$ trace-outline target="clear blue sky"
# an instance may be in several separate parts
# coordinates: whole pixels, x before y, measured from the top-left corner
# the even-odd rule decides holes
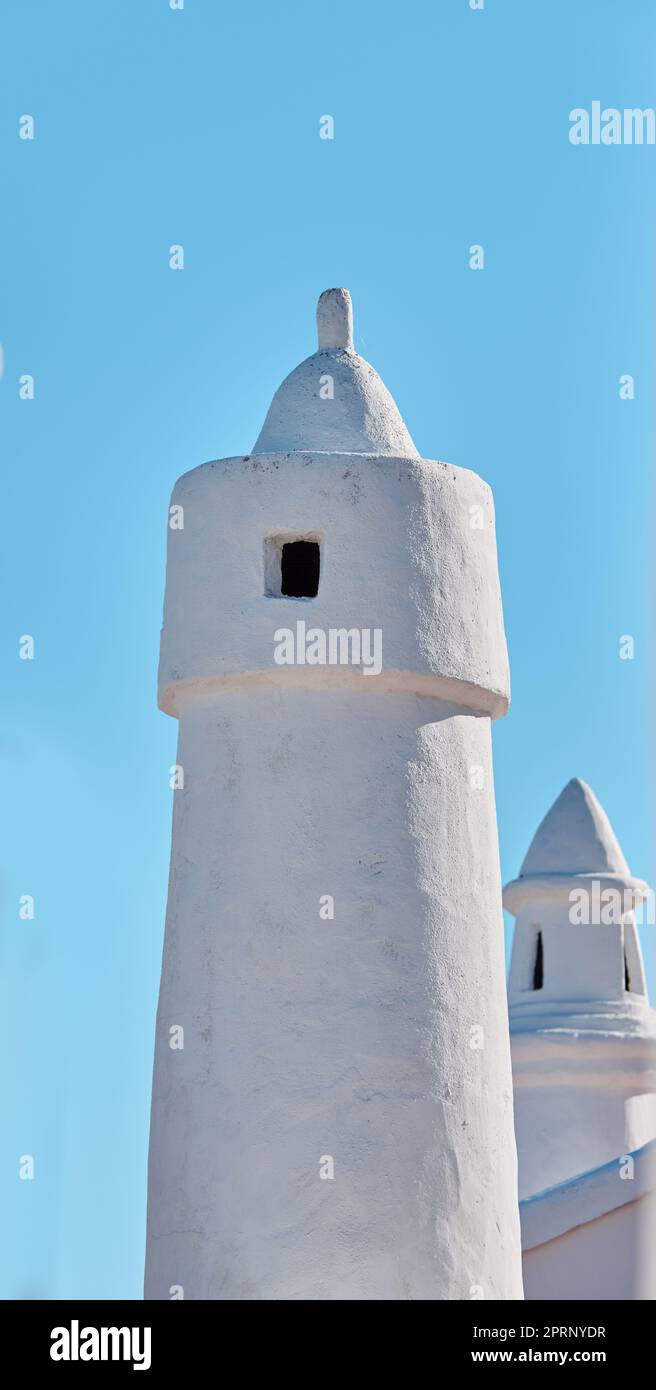
[[[166,895],[176,724],[155,709],[168,496],[176,476],[198,463],[251,449],[275,387],[314,346],[315,297],[327,286],[348,285],[355,302],[357,344],[393,392],[421,453],[479,471],[493,486],[513,689],[512,713],[494,732],[502,874],[513,877],[540,818],[572,774],[588,780],[606,807],[634,872],[651,877],[647,775],[649,514],[653,368],[656,147],[573,147],[568,139],[570,109],[596,100],[615,107],[656,105],[656,8],[651,0],[489,0],[481,13],[462,0],[225,5],[193,0],[174,13],[166,0],[24,1],[3,8],[0,98],[5,376],[0,390],[3,459],[3,788],[1,980],[4,1035],[0,1157],[0,1296],[140,1297],[143,1263],[147,1140],[154,1020]],[[18,921],[18,897],[28,892],[37,900],[34,924]],[[18,636],[35,635],[36,660],[18,661]],[[18,1157],[35,1155],[35,1181],[18,1181]],[[170,244],[185,245],[185,272],[168,269]],[[635,375],[636,400],[620,402],[617,379]],[[35,400],[18,400],[18,377],[35,375]],[[472,243],[485,245],[485,271],[467,268]],[[335,117],[335,141],[319,140],[319,116]],[[35,117],[35,141],[18,140],[18,119]],[[635,660],[619,661],[619,636],[635,638]]]

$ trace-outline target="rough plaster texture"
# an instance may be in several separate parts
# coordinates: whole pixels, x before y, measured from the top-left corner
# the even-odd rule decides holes
[[[181,718],[179,760],[190,772],[175,803],[174,850],[159,1018],[152,1140],[148,1296],[161,1298],[178,1281],[195,1298],[468,1298],[471,1284],[483,1284],[490,1297],[518,1297],[515,1255],[515,1174],[504,996],[489,985],[503,971],[494,804],[478,805],[462,772],[475,760],[492,779],[489,720],[405,693],[369,700],[355,692],[244,688],[186,705]],[[169,1022],[186,1021],[185,1052],[171,1052],[167,1040]],[[319,920],[319,895],[335,892],[335,922]],[[335,1157],[335,1181],[319,1180],[320,1156]],[[471,1050],[470,1029],[481,1023],[487,1047]]]
[[[394,458],[356,457],[342,453],[247,456],[207,463],[182,477],[173,491],[172,504],[184,506],[184,531],[169,530],[166,593],[159,680],[161,708],[174,715],[194,688],[258,676],[270,681],[311,683],[313,687],[354,682],[369,695],[400,688],[459,702],[497,718],[507,711],[509,680],[498,576],[492,496],[489,488],[473,473],[441,463]],[[384,670],[378,683],[351,668],[275,666],[273,632],[300,619],[320,628],[382,627]],[[312,601],[268,597],[265,592],[265,539],[281,535],[323,535],[319,592]],[[472,508],[480,508],[481,529],[471,527]]]
[[[617,1202],[627,1202],[632,1184],[619,1181],[619,1158],[643,1147],[656,1136],[656,1016],[649,1003],[633,907],[648,893],[647,884],[631,875],[609,821],[590,788],[575,778],[563,791],[537,831],[517,879],[504,889],[504,904],[517,915],[509,980],[510,1018],[520,1199],[532,1198],[537,1192],[546,1217],[554,1203],[564,1210],[560,1184],[580,1183],[582,1177],[611,1164]],[[610,887],[628,895],[617,900],[620,919],[606,925],[600,921],[601,893]],[[589,904],[590,925],[570,921],[571,890],[584,890]],[[552,1251],[548,1261],[531,1259],[531,1297],[552,1297],[551,1293],[536,1294],[538,1271],[552,1269]],[[542,935],[543,981],[541,989],[532,988],[538,933]],[[585,1219],[577,1212],[578,1199],[567,1206],[574,1224]],[[593,1250],[590,1231],[581,1242],[581,1251]],[[571,1242],[564,1242],[557,1257],[569,1258]],[[625,1235],[633,1229],[628,1217],[619,1224]],[[631,989],[625,987],[627,969]]]
[[[146,1297],[166,1299],[173,1284],[195,1299],[469,1299],[474,1284],[489,1298],[521,1298],[521,1269],[490,722],[507,707],[508,683],[490,492],[474,474],[405,456],[356,456],[350,432],[340,424],[333,454],[291,452],[290,435],[301,411],[292,394],[285,417],[285,453],[219,461],[185,475],[173,496],[186,509],[184,531],[170,532],[160,670],[160,705],[180,719],[178,762],[184,767],[184,788],[175,792],[171,875],[157,1028],[150,1153]],[[351,667],[278,667],[273,664],[274,632],[302,620],[317,627],[383,628],[383,671],[376,677]],[[265,596],[267,538],[319,535],[322,548],[319,593],[310,601]],[[319,333],[348,338],[348,304],[331,292]],[[318,902],[325,893],[335,896],[334,920],[321,920]],[[184,1050],[169,1048],[169,1029],[185,1027]],[[334,1159],[334,1179],[321,1180],[319,1162]],[[481,507],[482,529],[471,527],[471,506]],[[484,1047],[470,1046],[477,1027],[483,1028]],[[471,767],[482,772],[482,786],[472,786]]]

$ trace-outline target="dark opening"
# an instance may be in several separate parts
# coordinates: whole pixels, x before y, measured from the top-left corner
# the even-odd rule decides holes
[[[624,986],[626,991],[631,991],[630,976],[627,955],[625,950],[624,955]]]
[[[320,549],[318,541],[297,541],[284,543],[282,547],[281,566],[282,579],[281,595],[291,597],[315,597],[318,591],[320,568]]]
[[[543,945],[542,932],[538,930],[537,937],[537,946],[533,977],[533,989],[536,990],[543,988],[543,971],[544,967],[543,954]]]

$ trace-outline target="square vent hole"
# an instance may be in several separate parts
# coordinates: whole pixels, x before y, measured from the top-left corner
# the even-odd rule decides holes
[[[303,535],[285,534],[265,538],[265,592],[268,596],[304,599],[314,598],[317,594],[320,580],[322,537],[317,532]]]

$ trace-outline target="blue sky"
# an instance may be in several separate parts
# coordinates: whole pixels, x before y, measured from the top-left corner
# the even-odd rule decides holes
[[[250,451],[275,387],[315,345],[314,301],[325,286],[348,285],[355,303],[356,344],[393,392],[421,453],[479,471],[493,487],[513,690],[512,712],[495,730],[496,787],[503,877],[514,876],[538,822],[572,774],[588,780],[607,809],[633,871],[654,880],[649,827],[647,602],[650,540],[656,147],[573,147],[568,112],[595,99],[615,108],[656,105],[656,10],[650,0],[491,0],[477,13],[461,0],[234,6],[191,0],[177,13],[164,0],[22,2],[3,11],[0,138],[4,194],[2,446],[3,460],[3,807],[1,978],[5,1037],[0,1152],[0,1224],[5,1235],[0,1297],[140,1297],[142,1285],[148,1117],[154,1022],[166,894],[176,724],[155,709],[168,496],[176,476],[207,459]],[[19,922],[17,903],[24,892],[36,897],[36,921]],[[636,376],[636,400],[620,401],[617,382],[624,372]],[[18,660],[18,636],[35,635],[35,661]],[[34,1154],[35,1181],[18,1181],[18,1157]],[[485,246],[485,271],[468,269],[468,247]],[[185,247],[184,272],[167,267],[172,243]],[[36,139],[18,140],[22,114],[35,116]],[[19,400],[18,378],[34,375],[35,400]],[[319,117],[334,115],[335,140],[319,140]],[[635,660],[619,660],[620,635],[635,637]]]

